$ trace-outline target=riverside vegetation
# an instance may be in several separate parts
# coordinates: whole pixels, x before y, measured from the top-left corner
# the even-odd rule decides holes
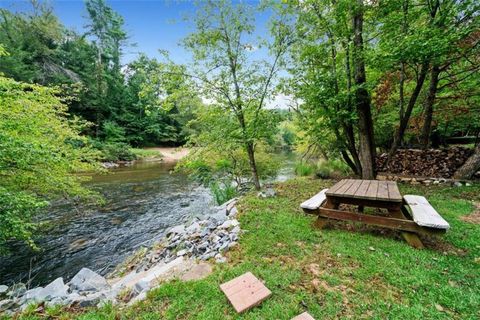
[[[186,145],[194,150],[176,167],[210,188],[220,203],[238,194],[262,189],[262,183],[275,175],[281,165],[274,154],[283,149],[295,150],[304,160],[296,168],[300,176],[314,174],[323,178],[350,173],[365,179],[375,179],[378,170],[376,154],[384,154],[381,167],[402,172],[410,171],[396,164],[398,148],[447,148],[449,139],[473,143],[462,165],[454,153],[448,163],[455,163],[455,172],[448,167],[448,175],[461,180],[473,179],[480,167],[480,93],[480,4],[474,0],[396,0],[374,1],[350,0],[327,1],[319,0],[260,1],[258,5],[236,1],[210,0],[199,2],[189,22],[194,30],[179,42],[191,55],[190,63],[176,64],[165,50],[156,59],[142,53],[124,64],[125,52],[132,47],[124,18],[105,0],[85,0],[86,26],[77,32],[64,26],[46,1],[34,1],[26,11],[8,10],[2,1],[0,13],[0,255],[21,243],[25,250],[39,250],[35,241],[42,233],[36,218],[47,210],[49,202],[64,198],[79,202],[105,203],[104,199],[85,184],[91,171],[102,172],[101,161],[131,161],[140,153],[131,148]],[[248,318],[289,318],[307,308],[316,317],[478,318],[478,225],[459,219],[473,210],[479,186],[451,188],[439,186],[415,190],[427,197],[452,226],[440,246],[417,252],[392,239],[395,235],[367,229],[361,235],[338,229],[317,231],[310,226],[311,219],[299,213],[298,204],[332,182],[302,179],[279,184],[277,198],[259,199],[252,193],[241,201],[240,225],[245,232],[230,254],[231,264],[219,266],[209,278],[195,282],[170,282],[151,292],[146,302],[124,309],[111,305],[95,310],[52,308],[27,309],[21,317],[110,318],[215,318],[235,317],[218,290],[218,284],[249,269],[265,280],[275,295],[262,306],[244,315]],[[288,110],[274,103],[278,97],[287,98]]]
[[[213,274],[202,280],[186,281],[173,280],[162,284],[147,294],[147,299],[127,308],[107,305],[99,309],[85,310],[54,308],[30,308],[18,319],[39,319],[51,317],[65,319],[175,319],[179,317],[201,319],[255,319],[264,318],[289,319],[306,310],[317,319],[334,319],[343,317],[362,318],[419,319],[477,319],[480,308],[480,228],[478,217],[480,185],[465,187],[400,185],[401,192],[424,194],[453,227],[443,238],[430,241],[426,238],[427,250],[417,250],[406,245],[397,232],[382,231],[377,228],[338,223],[326,230],[317,230],[312,225],[315,218],[302,213],[298,204],[321,189],[331,186],[334,181],[297,178],[276,185],[277,197],[258,198],[256,193],[249,194],[240,201],[238,219],[244,232],[239,239],[239,244],[228,253],[228,264],[215,265]],[[262,278],[274,294],[260,306],[241,316],[237,315],[219,289],[220,284],[249,270]]]

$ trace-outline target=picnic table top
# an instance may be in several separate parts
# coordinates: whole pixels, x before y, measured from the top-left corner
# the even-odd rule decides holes
[[[326,196],[329,197],[354,198],[376,201],[380,201],[395,202],[395,203],[402,202],[403,200],[397,185],[396,182],[390,181],[366,180],[354,179],[343,179],[337,183],[326,192]]]

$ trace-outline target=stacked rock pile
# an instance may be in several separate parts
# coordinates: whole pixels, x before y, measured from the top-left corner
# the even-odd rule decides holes
[[[121,277],[109,280],[87,268],[81,269],[66,285],[62,276],[56,279],[45,287],[37,287],[29,290],[24,283],[18,283],[11,286],[0,285],[0,313],[11,314],[24,309],[31,304],[43,304],[47,306],[60,305],[67,306],[86,307],[100,305],[107,302],[117,303],[125,290],[129,291],[129,301],[137,301],[145,298],[148,290],[157,284],[158,279],[169,277],[179,272],[184,272],[193,267],[195,260],[208,260],[213,259],[219,264],[227,261],[223,255],[226,251],[236,245],[241,230],[238,221],[235,219],[238,211],[236,207],[236,199],[232,199],[221,206],[217,207],[216,213],[202,219],[197,218],[188,225],[179,225],[172,228],[168,231],[164,240],[158,244],[127,274]]]
[[[149,268],[160,261],[167,263],[181,256],[204,260],[208,260],[214,258],[217,263],[222,263],[226,261],[223,255],[228,250],[236,245],[241,231],[239,223],[236,219],[237,212],[236,203],[236,199],[233,199],[217,208],[217,214],[209,216],[204,219],[196,219],[188,225],[179,225],[172,228],[168,231],[165,239],[154,247],[136,267],[137,271],[145,270]]]

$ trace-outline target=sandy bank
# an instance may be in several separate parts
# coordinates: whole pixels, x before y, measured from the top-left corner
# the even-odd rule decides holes
[[[187,156],[190,150],[186,148],[178,147],[179,148],[173,147],[153,147],[151,148],[144,148],[147,150],[152,150],[159,151],[162,155],[162,160],[165,162],[175,162]]]

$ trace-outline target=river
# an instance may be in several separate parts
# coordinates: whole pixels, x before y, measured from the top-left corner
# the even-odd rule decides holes
[[[138,161],[131,166],[114,169],[108,174],[94,175],[88,185],[103,195],[106,202],[104,206],[92,205],[85,206],[65,200],[52,203],[45,214],[40,215],[41,221],[45,223],[48,230],[35,240],[41,251],[32,250],[22,243],[14,243],[11,255],[0,257],[0,284],[9,284],[20,281],[25,282],[30,281],[32,285],[43,285],[61,276],[68,280],[83,267],[88,267],[104,275],[111,271],[128,256],[141,247],[148,246],[162,238],[170,227],[190,221],[196,216],[204,216],[215,212],[213,199],[209,190],[190,180],[182,173],[171,173],[175,163],[164,163],[160,161]],[[279,173],[277,180],[284,180],[292,175],[291,157],[287,157],[286,165]]]

